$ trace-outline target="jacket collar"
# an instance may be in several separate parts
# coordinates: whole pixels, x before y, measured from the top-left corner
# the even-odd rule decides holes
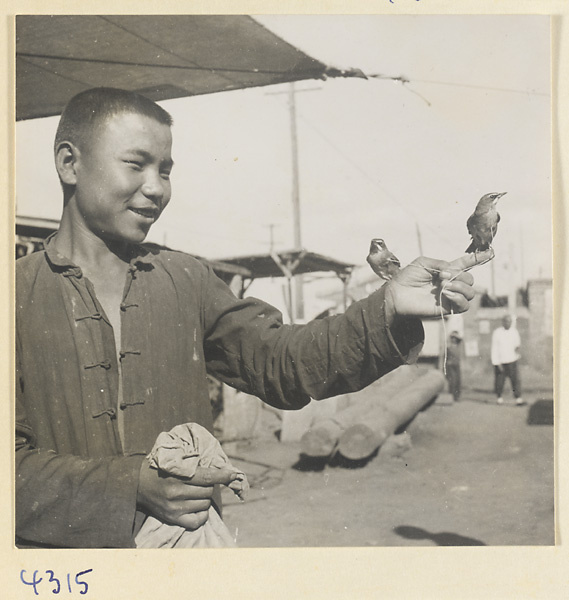
[[[58,232],[56,231],[47,237],[44,241],[44,247],[47,258],[50,264],[65,275],[70,276],[82,277],[82,273],[81,268],[57,250],[54,241]],[[140,269],[148,269],[152,263],[154,254],[149,248],[136,244],[129,247],[131,257],[129,263],[129,271],[134,272]]]

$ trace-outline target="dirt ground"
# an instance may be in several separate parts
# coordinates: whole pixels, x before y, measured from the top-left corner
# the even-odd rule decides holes
[[[508,396],[504,405],[497,406],[489,389],[466,389],[460,402],[453,403],[443,397],[416,416],[404,433],[391,437],[377,455],[363,465],[348,465],[335,461],[317,464],[301,458],[299,443],[281,443],[275,438],[226,443],[223,447],[235,465],[247,472],[251,485],[250,497],[244,504],[237,501],[230,492],[224,491],[224,519],[240,547],[450,546],[473,545],[554,545],[554,433],[552,423],[552,391],[541,382],[523,391],[527,406],[516,407]]]

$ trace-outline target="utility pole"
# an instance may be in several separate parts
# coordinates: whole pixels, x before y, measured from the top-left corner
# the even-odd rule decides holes
[[[421,235],[419,224],[416,220],[415,225],[416,223],[416,230],[418,243],[419,251],[419,256],[424,256],[423,251]]]
[[[516,283],[517,279],[516,274],[517,269],[516,265],[514,248],[514,244],[510,242],[509,247],[509,280],[508,284],[509,288],[508,297],[508,302],[509,312],[515,317],[517,314],[517,290]]]
[[[288,99],[290,122],[291,146],[292,176],[292,193],[293,215],[293,234],[294,250],[298,251],[302,250],[301,218],[300,203],[299,167],[298,146],[296,104],[296,93],[303,92],[320,90],[322,88],[311,88],[300,90],[296,90],[293,82],[289,82]],[[294,279],[295,306],[294,315],[296,319],[304,319],[303,280],[302,275],[296,275]],[[278,95],[286,92],[270,92],[266,95]]]
[[[296,106],[294,82],[289,83],[289,99],[290,121],[292,161],[292,191],[293,213],[294,239],[295,250],[299,250],[302,248],[301,233],[300,206],[299,179],[298,148],[297,126],[296,117]]]
[[[520,222],[519,231],[520,235],[519,239],[520,243],[520,282],[522,287],[526,287],[525,276],[525,256],[524,251],[525,247],[524,243],[523,226],[521,219]]]
[[[294,249],[299,252],[302,248],[300,203],[299,180],[299,170],[298,149],[297,126],[295,92],[294,82],[289,82],[289,100],[290,122],[292,162],[292,193],[293,215]],[[295,304],[295,315],[296,319],[304,319],[303,279],[301,274],[294,278]]]
[[[270,238],[270,247],[269,252],[272,253],[274,249],[274,232],[275,224],[271,223],[266,226],[269,228],[270,234],[269,232]]]

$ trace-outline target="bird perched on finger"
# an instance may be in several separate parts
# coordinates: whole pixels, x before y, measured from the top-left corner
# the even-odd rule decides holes
[[[500,216],[497,210],[497,202],[506,192],[501,193],[489,193],[483,196],[479,201],[474,212],[467,220],[467,229],[472,238],[472,242],[466,250],[467,253],[474,253],[486,250],[490,248],[497,231],[498,222],[500,221]]]
[[[384,280],[391,280],[395,274],[399,271],[401,264],[399,260],[387,247],[383,239],[375,238],[371,241],[369,253],[367,257],[367,261],[375,273]]]

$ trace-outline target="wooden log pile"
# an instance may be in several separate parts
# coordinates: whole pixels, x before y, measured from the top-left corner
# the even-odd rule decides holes
[[[416,414],[442,391],[445,385],[445,377],[439,370],[406,365],[393,371],[355,396],[354,401],[331,417],[315,422],[301,439],[301,450],[306,456],[325,458],[338,453],[350,460],[361,460],[370,456],[400,427],[412,419]]]

